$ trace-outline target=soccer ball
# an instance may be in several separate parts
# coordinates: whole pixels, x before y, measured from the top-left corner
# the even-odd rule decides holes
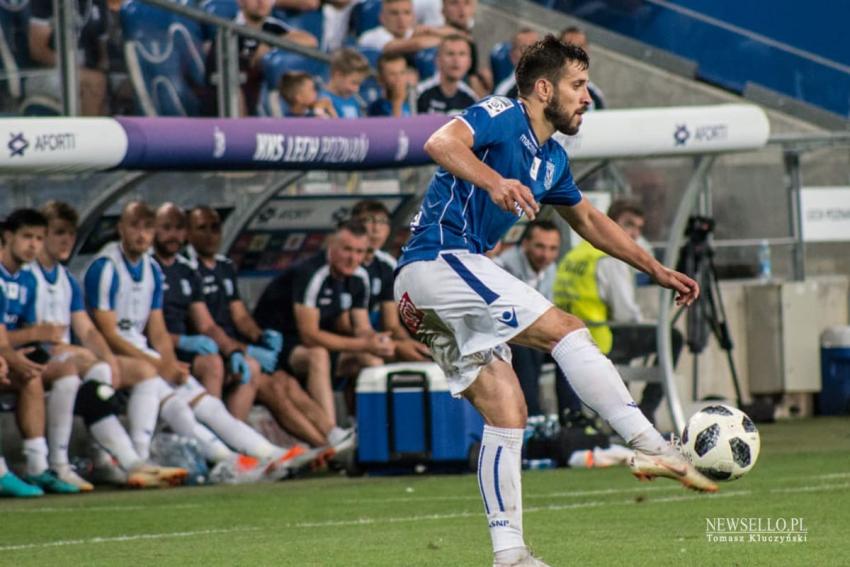
[[[700,472],[715,481],[731,481],[739,478],[751,470],[757,460],[760,449],[760,439],[758,431],[752,420],[743,412],[738,409],[724,405],[711,405],[703,408],[692,416],[683,430],[681,440],[683,453]]]

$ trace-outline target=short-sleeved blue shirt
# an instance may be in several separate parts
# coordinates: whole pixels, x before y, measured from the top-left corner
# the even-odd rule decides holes
[[[574,206],[581,201],[581,194],[572,177],[566,150],[552,138],[542,145],[537,141],[523,103],[517,99],[491,96],[468,108],[456,118],[466,124],[473,133],[473,151],[478,158],[507,179],[516,179],[531,189],[537,203]],[[439,167],[427,189],[421,208],[411,224],[411,235],[399,261],[399,267],[418,260],[434,260],[442,250],[462,249],[477,253],[483,253],[493,248],[511,226],[519,220],[518,213],[504,211],[492,202],[487,192]]]
[[[21,328],[26,324],[34,324],[36,320],[36,297],[37,283],[34,276],[30,271],[22,269],[13,274],[8,271],[4,265],[0,264],[0,286],[3,290],[5,297],[4,322],[8,330],[16,330]]]

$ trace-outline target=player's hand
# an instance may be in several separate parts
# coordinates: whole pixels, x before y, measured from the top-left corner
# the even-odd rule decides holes
[[[181,335],[178,341],[178,348],[190,352],[201,355],[217,354],[219,351],[218,346],[213,339],[204,335]]]
[[[262,331],[261,340],[263,346],[278,353],[282,350],[284,342],[283,335],[278,331],[271,329],[266,329]]]
[[[52,343],[55,344],[63,342],[65,333],[67,326],[48,323],[44,323],[36,326],[36,333],[38,342]]]
[[[14,383],[23,384],[40,377],[46,366],[37,363],[29,359],[26,355],[34,350],[34,346],[12,351],[7,356],[6,360],[11,374],[11,378]]]
[[[167,361],[163,362],[160,368],[161,376],[171,383],[178,385],[185,383],[187,381],[189,374],[189,365],[175,359]]]
[[[503,210],[514,213],[519,217],[523,211],[531,221],[535,220],[536,215],[539,211],[539,207],[530,189],[517,180],[502,178],[500,182],[493,188],[488,191],[490,197],[493,202]]]
[[[252,376],[250,366],[244,354],[240,351],[233,351],[228,358],[228,369],[231,374],[238,376],[239,380],[241,384],[246,384],[250,382]]]
[[[412,339],[397,341],[396,344],[396,355],[397,359],[405,361],[414,361],[420,362],[432,360],[430,350],[425,344]]]
[[[247,355],[257,360],[264,372],[271,373],[276,370],[278,359],[278,353],[273,350],[255,345],[249,345],[246,350]]]
[[[395,354],[396,344],[390,337],[388,331],[371,335],[368,340],[367,351],[370,353],[382,358],[390,358]]]
[[[9,379],[9,367],[4,357],[0,357],[0,385],[10,385],[11,383]]]
[[[680,305],[690,306],[699,296],[700,292],[699,285],[696,281],[684,274],[662,266],[660,270],[652,276],[654,280],[659,286],[676,291],[675,299],[676,305]]]

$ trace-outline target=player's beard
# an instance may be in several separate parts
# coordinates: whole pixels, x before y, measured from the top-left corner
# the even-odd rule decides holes
[[[569,114],[561,109],[560,102],[560,98],[556,90],[552,98],[547,104],[544,109],[544,115],[548,121],[552,124],[555,130],[567,135],[574,135],[578,133],[579,129],[579,125],[573,126],[571,122],[576,113]]]

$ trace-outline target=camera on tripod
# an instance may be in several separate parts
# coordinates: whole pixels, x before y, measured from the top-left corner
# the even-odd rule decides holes
[[[686,227],[685,234],[689,239],[690,242],[697,243],[704,243],[713,232],[715,225],[714,219],[709,217],[695,215],[689,217]]]

